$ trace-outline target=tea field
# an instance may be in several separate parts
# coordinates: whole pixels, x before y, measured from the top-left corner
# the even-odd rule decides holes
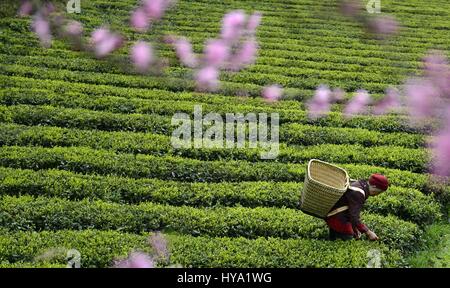
[[[373,39],[359,24],[338,13],[335,0],[179,0],[150,31],[141,35],[125,24],[138,0],[94,0],[81,2],[81,13],[69,15],[84,24],[86,36],[105,23],[126,35],[127,44],[107,59],[99,60],[83,52],[70,50],[66,42],[55,40],[50,48],[43,48],[30,28],[31,18],[15,16],[17,5],[5,6],[0,24],[0,267],[65,267],[67,260],[57,249],[76,249],[81,253],[81,267],[111,267],[113,261],[135,250],[151,252],[147,236],[154,231],[162,231],[169,243],[170,260],[162,265],[180,264],[185,267],[366,267],[373,248],[380,252],[383,267],[433,266],[435,262],[416,258],[443,254],[429,245],[429,231],[447,238],[450,187],[429,180],[427,143],[430,139],[429,127],[411,127],[404,113],[381,116],[366,115],[349,118],[343,117],[343,104],[334,104],[328,117],[316,119],[308,117],[305,104],[320,84],[352,92],[364,88],[379,99],[388,87],[402,84],[406,78],[419,72],[422,59],[429,49],[439,49],[450,55],[450,2],[445,0],[382,0],[382,12],[392,14],[403,24],[399,34],[388,40]],[[313,158],[328,161],[346,169],[352,178],[366,179],[373,173],[384,173],[392,183],[387,193],[368,199],[361,217],[381,240],[374,243],[366,239],[348,242],[327,240],[328,229],[324,221],[305,214],[298,209],[308,160]],[[263,12],[262,22],[256,33],[260,48],[256,63],[238,73],[222,72],[219,92],[209,93],[196,91],[191,69],[180,65],[172,48],[158,40],[165,35],[181,35],[191,40],[195,51],[201,53],[205,40],[218,35],[223,14],[235,9]],[[193,113],[195,105],[202,105],[203,113],[280,113],[280,150],[277,159],[261,160],[258,149],[174,149],[171,143],[172,117],[177,112]],[[141,75],[130,69],[128,52],[132,43],[140,39],[153,41],[158,56],[167,58],[169,66],[162,75]],[[273,83],[283,86],[286,93],[281,101],[269,104],[260,96],[262,88]],[[440,266],[450,266],[448,252]],[[448,241],[440,249],[448,249]]]

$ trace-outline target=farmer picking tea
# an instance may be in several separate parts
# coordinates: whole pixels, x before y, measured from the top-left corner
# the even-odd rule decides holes
[[[378,240],[377,235],[361,222],[360,216],[360,212],[366,200],[370,196],[375,196],[387,190],[389,185],[388,179],[384,175],[378,174],[372,174],[368,180],[362,180],[352,181],[346,192],[344,194],[333,207],[325,219],[326,222],[329,227],[330,240],[342,239],[343,240],[350,240],[354,238],[359,239],[362,233],[366,234],[370,240]]]

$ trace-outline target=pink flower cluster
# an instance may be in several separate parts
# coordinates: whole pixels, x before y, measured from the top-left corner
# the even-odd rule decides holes
[[[366,90],[358,90],[355,95],[350,101],[347,105],[344,110],[344,115],[347,117],[351,117],[354,115],[367,113],[367,106],[372,102],[372,98]]]
[[[193,68],[197,67],[198,63],[198,60],[196,55],[194,54],[192,46],[190,42],[185,38],[182,37],[177,39],[173,40],[172,44],[174,45],[176,51],[177,57],[181,60],[182,64],[188,67]]]
[[[437,135],[434,140],[434,144],[431,145],[432,151],[433,162],[432,163],[432,172],[436,175],[441,176],[450,177],[450,106],[447,112],[447,120],[442,129]]]
[[[174,0],[143,0],[140,6],[133,12],[131,16],[130,23],[137,31],[142,32],[147,31],[153,21],[154,22],[160,20],[170,5],[172,5]]]
[[[191,43],[185,38],[179,38],[172,36],[167,37],[166,41],[173,46],[180,61],[184,65],[191,68],[197,68],[195,75],[195,79],[199,90],[213,91],[218,89],[220,83],[219,78],[221,69],[229,69],[234,71],[238,71],[250,65],[255,61],[258,47],[255,37],[256,29],[260,24],[262,15],[258,11],[249,16],[240,10],[228,12],[223,18],[220,37],[215,39],[210,39],[206,41],[201,57],[198,57],[193,51]]]
[[[225,15],[222,21],[221,37],[225,43],[228,43],[233,52],[229,57],[227,68],[233,71],[239,71],[254,63],[258,49],[258,44],[256,40],[256,30],[260,24],[262,19],[262,15],[260,12],[256,12],[249,16],[248,18],[244,11],[240,10],[236,10]]]
[[[173,4],[175,0],[143,0],[140,6],[132,13],[130,21],[132,27],[141,32],[147,31],[152,23],[161,20],[168,8]],[[131,49],[131,59],[133,64],[138,72],[143,73],[147,72],[150,68],[151,64],[155,62],[155,55],[151,45],[143,41],[137,41]],[[181,50],[180,52],[183,56],[189,48],[185,46]],[[192,64],[195,61],[191,58],[188,63]]]
[[[334,103],[340,102],[344,100],[345,92],[341,88],[337,88],[330,90],[328,86],[324,85],[320,85],[316,90],[314,95],[312,99],[307,102],[306,105],[308,112],[308,116],[312,119],[316,119],[325,116],[329,113],[331,109],[331,105]]]
[[[18,14],[21,17],[30,16],[32,13],[34,8],[32,2],[27,0],[28,1],[23,1],[19,9]]]
[[[327,86],[323,85],[320,85],[316,90],[314,96],[307,104],[307,108],[309,112],[308,114],[310,118],[315,119],[323,116],[329,112],[330,110],[332,98],[332,92]]]
[[[432,51],[423,58],[423,76],[414,78],[408,79],[404,86],[404,90],[409,110],[411,122],[414,124],[420,124],[424,119],[437,120],[441,122],[441,128],[435,136],[433,141],[430,146],[432,150],[432,160],[431,167],[434,174],[441,176],[450,177],[450,106],[449,102],[450,98],[450,66],[447,59],[442,52]],[[440,115],[444,115],[443,119]]]
[[[149,242],[154,251],[156,258],[160,260],[161,261],[168,261],[170,256],[170,254],[167,248],[168,244],[166,239],[161,232],[157,232],[152,234],[149,238]]]
[[[77,21],[70,21],[65,27],[65,31],[67,34],[67,35],[75,37],[81,36],[83,32],[83,27],[81,23]]]
[[[124,45],[124,38],[117,33],[113,32],[108,27],[100,27],[94,30],[91,34],[88,45],[85,45],[83,41],[83,25],[77,21],[65,19],[62,14],[56,12],[55,7],[48,2],[42,3],[38,1],[33,2],[28,0],[23,2],[18,12],[21,17],[29,16],[35,13],[32,25],[32,29],[40,39],[41,43],[44,47],[50,47],[53,36],[51,31],[55,32],[54,35],[63,37],[72,43],[73,49],[86,51],[94,53],[97,58],[104,58],[120,48]],[[141,6],[135,11],[131,20],[133,27],[138,29],[147,27],[150,22],[160,20],[168,8],[175,0],[143,0]],[[150,66],[155,63],[155,55],[151,45],[143,41],[139,41],[131,47],[130,54],[130,59],[137,71],[143,73],[147,72]],[[181,54],[186,54],[190,47],[184,47],[184,51],[180,51]],[[195,62],[194,58],[189,59],[185,57],[191,65]]]
[[[342,14],[348,17],[355,17],[355,18],[362,13],[363,6],[361,1],[359,0],[341,0],[340,3],[340,9]]]
[[[408,79],[404,86],[404,91],[407,98],[407,102],[411,119],[413,123],[419,122],[426,118],[439,115],[442,110],[443,105],[442,103],[450,98],[450,67],[445,56],[441,53],[436,51],[432,51],[423,59],[423,76],[414,78]]]
[[[368,24],[368,28],[370,32],[374,33],[377,37],[382,38],[387,38],[397,33],[399,29],[399,24],[396,19],[392,16],[388,15],[384,16],[378,16],[371,19],[370,20]]]
[[[388,88],[387,90],[384,98],[380,100],[375,104],[372,112],[376,115],[380,115],[385,114],[391,111],[395,111],[401,107],[401,103],[400,96],[398,90],[397,90],[393,88]]]
[[[35,32],[39,39],[42,46],[48,48],[51,46],[52,41],[52,37],[50,23],[43,15],[39,14],[37,14],[36,16],[35,14],[32,24],[32,30]]]
[[[197,83],[197,88],[202,91],[214,91],[218,89],[220,83],[219,82],[219,70],[216,68],[212,66],[207,66],[198,70],[195,75],[196,85]]]
[[[375,16],[368,16],[363,8],[366,1],[356,0],[340,0],[340,9],[342,14],[346,16],[354,19],[364,25],[370,32],[375,34],[377,38],[387,38],[397,33],[399,29],[400,25],[394,17],[389,15]]]
[[[268,102],[275,102],[282,98],[283,93],[283,89],[281,86],[277,85],[266,86],[262,91],[262,97]]]
[[[167,42],[173,45],[180,60],[184,65],[196,69],[195,78],[198,89],[202,90],[211,91],[218,89],[220,83],[219,78],[221,69],[227,69],[238,71],[253,63],[256,57],[258,46],[255,38],[256,30],[261,21],[261,14],[257,12],[249,16],[239,9],[225,15],[222,21],[222,27],[219,39],[209,39],[205,45],[202,57],[197,57],[190,42],[184,38],[167,37]],[[76,21],[68,21],[59,15],[51,21],[49,15],[56,10],[51,4],[35,5],[30,1],[24,1],[17,13],[22,16],[27,16],[37,10],[32,26],[33,30],[37,35],[44,47],[50,47],[52,39],[52,30],[59,31],[58,35],[62,35],[69,38],[75,49],[91,51],[99,58],[103,58],[124,46],[124,40],[122,36],[111,31],[106,27],[97,28],[92,32],[88,46],[83,45],[82,36],[84,30],[82,24]],[[141,4],[132,14],[130,21],[132,26],[139,31],[143,32],[147,30],[152,22],[160,20],[174,0],[142,0]],[[130,59],[138,72],[145,73],[155,61],[155,55],[151,45],[143,41],[139,41],[130,48]]]
[[[314,119],[325,116],[330,112],[332,103],[343,102],[345,93],[342,89],[338,88],[331,90],[326,85],[320,85],[316,90],[312,99],[308,101],[306,105],[309,118]],[[346,117],[352,117],[353,115],[364,114],[368,113],[368,107],[373,101],[367,90],[358,90],[355,95],[346,105],[343,112]],[[381,115],[397,109],[401,106],[400,97],[397,90],[391,88],[386,91],[385,97],[376,103],[373,108],[373,114],[377,115]]]
[[[31,25],[32,30],[38,37],[42,46],[48,48],[51,46],[53,37],[52,36],[52,29],[49,15],[55,11],[55,7],[49,1],[42,5],[36,5],[31,1],[28,0],[24,1],[23,0],[18,12],[19,17],[24,17],[33,15],[33,19]]]
[[[151,45],[143,41],[138,41],[140,42],[135,43],[131,49],[131,58],[134,65],[139,72],[144,73],[147,71],[154,60],[154,56],[153,49]]]
[[[120,261],[117,261],[114,266],[116,268],[155,268],[156,266],[154,261],[153,258],[146,254],[141,252],[134,252],[130,254],[128,258]]]
[[[150,255],[142,252],[131,252],[127,259],[115,261],[114,268],[155,268],[159,260],[160,261],[168,261],[170,255],[167,247],[168,243],[164,236],[160,232],[156,232],[149,237],[149,243],[153,250],[154,255]]]
[[[123,45],[123,38],[119,34],[111,32],[108,28],[102,27],[97,29],[92,32],[90,42],[92,46],[94,52],[97,57],[101,58],[106,56],[118,49]]]
[[[441,120],[439,115],[446,115],[446,121],[443,122],[441,131],[434,137],[434,140],[430,146],[432,148],[433,160],[431,164],[433,173],[442,176],[450,177],[450,66],[445,56],[441,52],[433,51],[424,58],[423,65],[423,76],[408,79],[403,86],[403,91],[412,123],[417,124],[426,119]],[[326,115],[330,110],[330,105],[334,102],[343,101],[345,91],[338,89],[331,91],[327,86],[321,85],[317,89],[313,98],[307,102],[307,108],[309,117],[314,119]],[[386,92],[385,97],[375,103],[372,110],[374,115],[381,115],[399,109],[403,102],[397,89],[389,88]],[[372,99],[366,90],[358,90],[355,95],[349,102],[344,109],[344,116],[349,117],[359,114],[363,114],[368,112],[368,105],[372,104]]]
[[[425,75],[435,86],[440,92],[441,96],[450,97],[450,67],[449,63],[447,59],[442,52],[436,51],[432,51],[423,59],[424,65],[424,71]]]

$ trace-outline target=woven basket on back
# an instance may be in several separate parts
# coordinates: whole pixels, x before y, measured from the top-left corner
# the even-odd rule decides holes
[[[301,196],[300,208],[303,212],[324,219],[331,209],[346,191],[349,185],[349,176],[345,170],[329,163],[315,159],[309,161],[302,195]]]

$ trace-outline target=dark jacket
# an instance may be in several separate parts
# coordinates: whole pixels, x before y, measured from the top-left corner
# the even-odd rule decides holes
[[[360,231],[362,233],[368,232],[368,228],[361,222],[360,216],[360,212],[365,202],[369,195],[369,186],[366,180],[358,180],[354,182],[351,182],[350,186],[355,187],[361,188],[365,193],[365,195],[357,191],[352,190],[348,189],[340,199],[334,206],[331,211],[343,206],[348,206],[349,209],[339,213],[327,218],[326,221],[329,227],[337,232],[347,234],[355,234],[356,230]]]

